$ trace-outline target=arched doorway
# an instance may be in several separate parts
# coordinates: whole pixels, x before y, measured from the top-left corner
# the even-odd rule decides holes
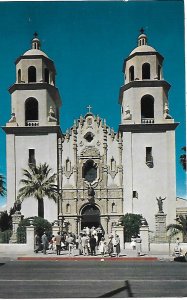
[[[97,227],[96,228],[100,226],[100,210],[93,204],[88,204],[82,209],[81,216],[81,230],[85,227],[91,228],[92,226]]]

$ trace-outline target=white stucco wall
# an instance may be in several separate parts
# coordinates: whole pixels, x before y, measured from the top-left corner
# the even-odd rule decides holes
[[[175,217],[176,212],[175,167],[174,134],[173,132],[143,133],[128,133],[124,133],[123,146],[124,151],[123,154],[123,163],[125,171],[123,179],[124,193],[124,213],[135,213],[140,214],[147,219],[151,231],[155,229],[155,215],[158,211],[158,207],[156,198],[160,196],[167,199],[163,203],[163,210],[167,215],[166,220],[168,224],[173,222]],[[152,147],[152,152],[154,167],[150,169],[146,164],[146,147]],[[132,197],[133,190],[138,192],[138,199]]]
[[[28,168],[29,149],[35,149],[35,156],[37,164],[46,162],[52,169],[51,174],[57,173],[57,133],[51,133],[44,135],[27,135],[29,136],[18,135],[16,136],[7,134],[7,207],[8,211],[13,206],[18,194],[18,191],[21,186],[20,181],[23,177],[22,169]],[[22,205],[22,213],[26,217],[34,216],[38,214],[37,209],[37,204],[36,200],[32,199],[27,199]],[[56,219],[57,211],[57,204],[54,204],[52,199],[50,202],[46,201],[44,212],[44,216],[45,218]]]

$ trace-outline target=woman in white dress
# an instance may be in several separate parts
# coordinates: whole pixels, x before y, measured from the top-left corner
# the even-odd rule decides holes
[[[99,252],[101,253],[102,257],[104,257],[106,250],[106,243],[104,237],[102,237],[100,242],[99,243]]]

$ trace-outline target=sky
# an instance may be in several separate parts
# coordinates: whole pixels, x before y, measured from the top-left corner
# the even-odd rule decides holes
[[[115,1],[93,2],[89,1],[73,2],[50,1],[46,2],[28,2],[0,2],[0,126],[4,126],[10,118],[11,110],[11,100],[8,88],[15,83],[15,60],[30,48],[34,32],[37,32],[42,43],[41,48],[54,62],[57,70],[56,85],[59,90],[62,100],[60,123],[63,132],[72,126],[74,119],[86,114],[88,105],[92,105],[92,112],[106,120],[108,126],[117,131],[120,123],[120,105],[118,104],[119,90],[124,83],[122,69],[124,60],[136,46],[140,28],[143,27],[148,38],[148,44],[155,48],[164,58],[164,79],[170,83],[169,101],[170,115],[180,124],[176,130],[176,160],[177,196],[186,198],[185,183],[185,174],[179,162],[179,158],[182,153],[181,148],[186,145],[185,136],[185,75],[184,52],[184,6],[183,1]],[[6,177],[6,155],[5,134],[1,128],[0,133],[0,173]],[[0,197],[0,207],[4,204],[6,199]]]

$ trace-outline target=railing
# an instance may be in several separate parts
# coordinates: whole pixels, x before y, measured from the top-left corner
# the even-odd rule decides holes
[[[34,127],[39,126],[39,121],[37,120],[27,120],[26,122],[26,126]]]
[[[142,118],[141,121],[141,123],[146,124],[153,124],[154,122],[154,118]]]

